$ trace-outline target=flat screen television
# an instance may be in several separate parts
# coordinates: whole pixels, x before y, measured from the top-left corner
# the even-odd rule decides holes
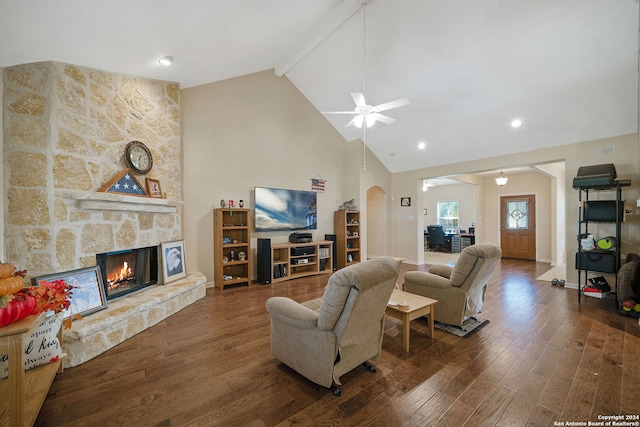
[[[255,187],[254,197],[255,201],[255,231],[312,230],[317,229],[317,192],[259,187]]]

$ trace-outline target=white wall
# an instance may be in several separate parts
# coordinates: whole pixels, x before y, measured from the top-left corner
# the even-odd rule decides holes
[[[350,198],[358,198],[357,191],[344,191],[345,170],[355,169],[358,177],[357,157],[350,158],[346,155],[347,143],[327,121],[285,77],[278,77],[271,70],[187,89],[181,92],[182,110],[185,209],[183,222],[188,270],[204,272],[210,283],[213,279],[213,210],[222,199],[244,200],[245,207],[253,208],[253,188],[260,186],[310,191],[312,178],[320,177],[326,180],[326,191],[318,194],[318,229],[314,234],[314,240],[322,240],[325,233],[333,233],[333,213],[341,203]],[[289,232],[252,233],[252,251],[255,277],[255,251],[257,238],[270,238],[276,243],[288,241]]]
[[[550,176],[551,180],[551,200],[556,202],[555,209],[551,209],[552,221],[551,227],[552,229],[552,237],[551,260],[553,266],[566,263],[565,255],[566,229],[566,172],[564,162],[558,162],[537,166],[537,168]]]
[[[580,166],[608,163],[615,163],[619,179],[630,179],[632,185],[624,190],[624,198],[632,202],[636,200],[640,193],[638,177],[640,170],[638,133],[575,144],[554,147],[475,161],[465,162],[393,174],[393,195],[417,197],[420,189],[417,183],[423,178],[453,175],[526,165],[532,165],[562,161],[566,161],[565,184],[566,197],[565,201],[567,222],[565,256],[567,260],[567,283],[576,283],[576,274],[573,263],[576,248],[578,192],[571,187],[573,179]],[[391,210],[393,228],[391,234],[398,237],[391,242],[394,255],[414,260],[422,254],[417,252],[419,231],[415,224],[405,220],[407,213],[393,203]],[[622,244],[624,253],[640,251],[640,208],[633,208],[624,225]],[[480,226],[480,234],[490,220],[485,213],[487,209],[479,204],[476,232]],[[489,195],[480,192],[480,197],[487,200],[486,207],[490,204]],[[493,238],[488,233],[484,241],[499,243]],[[552,202],[551,210],[557,208]]]
[[[383,189],[377,186],[368,189],[367,194],[367,226],[366,230],[367,242],[367,252],[369,257],[374,257],[383,254],[388,254],[387,228],[387,196]]]

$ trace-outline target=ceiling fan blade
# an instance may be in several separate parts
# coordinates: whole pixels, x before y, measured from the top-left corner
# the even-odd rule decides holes
[[[353,115],[354,114],[358,114],[357,112],[353,111],[330,111],[328,112],[322,112],[322,114],[349,114]]]
[[[402,98],[397,100],[381,104],[378,105],[373,107],[373,111],[379,112],[384,111],[391,109],[396,108],[410,104],[407,98]]]
[[[351,92],[351,95],[357,107],[366,107],[366,102],[363,94],[358,92]]]
[[[377,113],[371,113],[369,116],[374,118],[377,121],[384,122],[382,123],[391,124],[393,123],[397,120],[388,116]]]
[[[363,120],[361,115],[357,115],[348,122],[344,127],[348,127],[352,126],[356,127],[360,127],[362,126],[362,122]],[[357,125],[357,122],[360,122],[360,126]]]

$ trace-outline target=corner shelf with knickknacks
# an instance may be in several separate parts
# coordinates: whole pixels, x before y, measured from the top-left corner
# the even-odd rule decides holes
[[[357,210],[342,209],[334,212],[334,229],[336,236],[337,268],[341,269],[349,265],[361,262],[361,247],[360,242],[361,236],[360,223],[360,212]]]
[[[250,223],[250,210],[244,208],[243,200],[239,200],[237,209],[233,200],[229,200],[229,206],[221,199],[220,208],[215,208],[213,213],[214,241],[214,285],[222,290],[227,286],[238,285],[249,285],[251,281]]]

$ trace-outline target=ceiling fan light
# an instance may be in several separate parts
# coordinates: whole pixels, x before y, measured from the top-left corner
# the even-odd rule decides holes
[[[498,186],[502,186],[506,185],[508,181],[508,177],[506,177],[502,171],[501,172],[500,176],[496,177],[495,179],[496,183]]]
[[[372,127],[375,123],[376,119],[372,116],[371,115],[367,115],[365,118],[367,128],[368,127]]]
[[[360,115],[356,116],[353,123],[358,128],[362,128],[364,121],[364,116]]]

